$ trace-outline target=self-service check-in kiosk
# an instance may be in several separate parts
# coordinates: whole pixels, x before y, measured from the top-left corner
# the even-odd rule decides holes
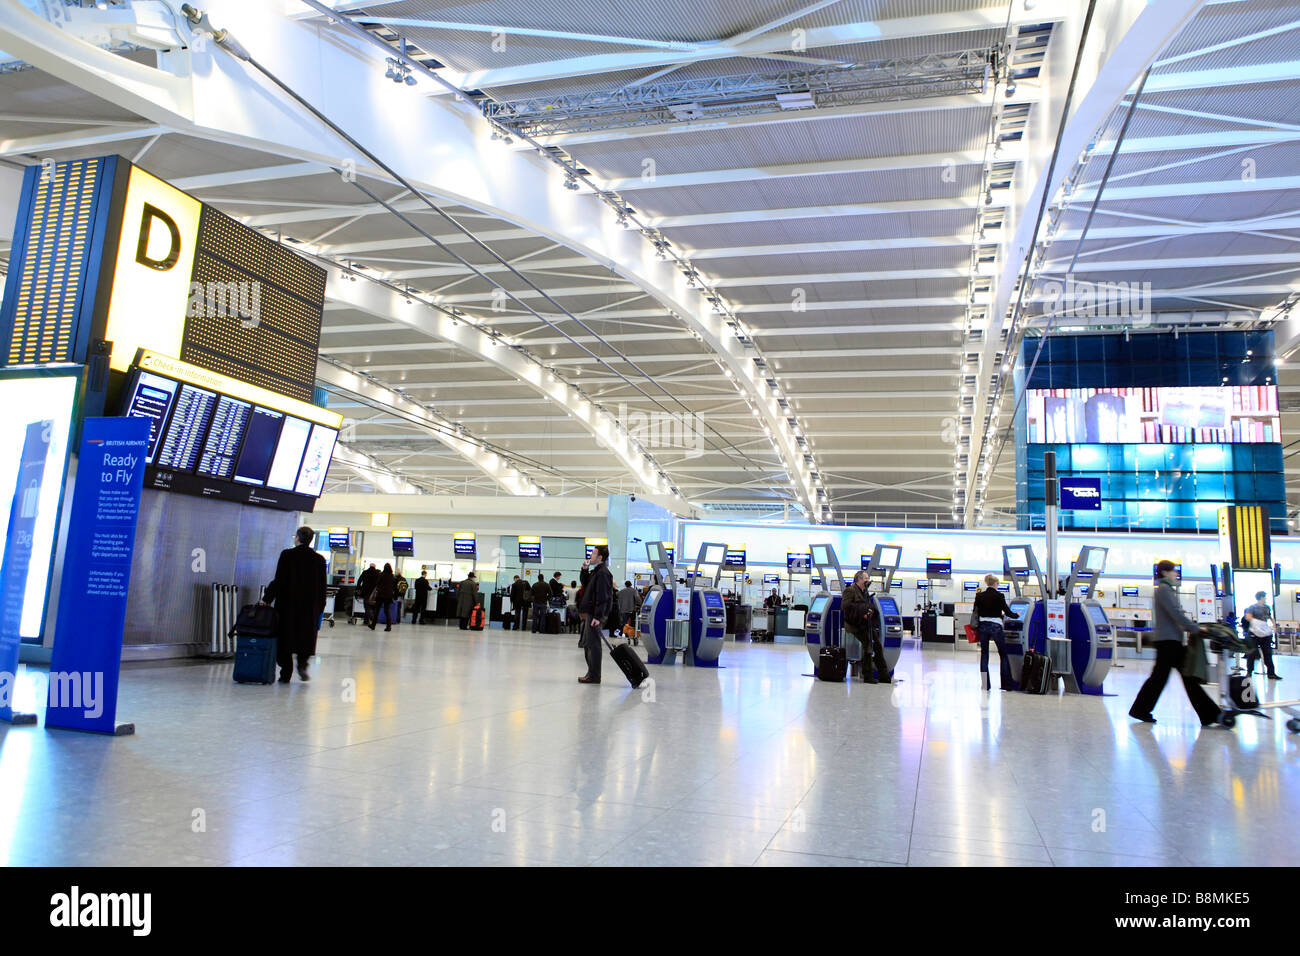
[[[1004,621],[1004,640],[1012,677],[1018,690],[1021,678],[1024,652],[1028,649],[1045,654],[1046,642],[1046,610],[1043,600],[1036,600],[1027,595],[1025,587],[1032,577],[1041,596],[1047,593],[1045,579],[1030,545],[1008,545],[1003,547],[1004,576],[1009,577],[1014,596],[1007,602],[1014,616]]]
[[[726,632],[726,610],[719,584],[724,565],[727,548],[726,544],[702,543],[691,575],[689,643],[686,649],[686,664],[702,667],[717,667]],[[709,569],[712,569],[712,577],[708,578]]]
[[[893,576],[901,561],[901,547],[890,545],[876,544],[868,571],[868,583],[875,612],[873,625],[882,644],[886,664],[891,672],[887,675],[875,674],[879,681],[890,681],[901,652],[903,632],[902,616],[891,589]],[[864,654],[859,660],[869,659],[871,654]]]
[[[1085,546],[1081,550],[1070,577],[1067,590],[1070,602],[1067,615],[1067,632],[1070,642],[1072,674],[1066,676],[1065,685],[1067,692],[1102,695],[1102,683],[1112,664],[1115,646],[1114,630],[1101,603],[1093,597],[1105,566],[1108,548]],[[1077,597],[1079,584],[1084,588],[1082,595]]]
[[[822,584],[822,589],[812,596],[804,623],[806,647],[813,664],[813,675],[818,676],[819,656],[822,648],[840,646],[842,634],[842,598],[844,586],[842,572],[832,544],[814,544],[810,546],[811,562]]]
[[[677,612],[675,596],[678,589],[671,552],[660,542],[647,542],[647,556],[653,570],[654,581],[641,606],[637,624],[640,640],[645,648],[648,663],[662,664],[673,645],[667,664],[673,663],[678,650],[684,649],[685,640],[674,640],[674,630],[686,630],[673,627]],[[688,606],[683,608],[683,623],[688,623]]]

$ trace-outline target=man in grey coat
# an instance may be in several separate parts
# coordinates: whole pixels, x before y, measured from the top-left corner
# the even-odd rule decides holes
[[[1203,726],[1210,726],[1219,722],[1222,712],[1197,681],[1188,679],[1181,670],[1186,650],[1182,634],[1197,632],[1201,628],[1186,616],[1179,603],[1175,588],[1179,581],[1179,574],[1173,562],[1164,559],[1157,566],[1158,579],[1155,590],[1152,638],[1156,651],[1156,659],[1151,674],[1140,690],[1129,712],[1129,716],[1137,720],[1154,724],[1156,720],[1152,711],[1172,671],[1178,670],[1188,697]]]

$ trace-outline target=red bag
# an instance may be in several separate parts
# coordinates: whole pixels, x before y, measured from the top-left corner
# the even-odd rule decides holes
[[[977,643],[979,638],[977,629],[971,625],[968,624],[963,627],[969,643]]]

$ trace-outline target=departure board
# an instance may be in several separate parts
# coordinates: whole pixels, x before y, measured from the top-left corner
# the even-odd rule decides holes
[[[310,511],[323,489],[342,419],[338,413],[143,349],[123,392],[122,414],[149,418],[160,434],[155,460],[146,466],[145,487],[286,510]]]
[[[198,463],[204,438],[217,398],[216,393],[188,385],[182,385],[169,422],[166,428],[157,461],[159,467],[182,472],[192,472]]]
[[[145,373],[141,373],[129,401],[127,415],[148,418],[150,422],[150,438],[146,461],[147,465],[154,464],[159,441],[166,418],[179,385],[176,381]]]
[[[226,396],[219,396],[197,469],[199,475],[230,480],[233,476],[235,458],[246,430],[251,410],[251,405]]]

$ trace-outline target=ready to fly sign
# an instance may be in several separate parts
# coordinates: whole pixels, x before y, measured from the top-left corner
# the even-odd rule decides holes
[[[1064,511],[1101,510],[1101,478],[1071,478],[1063,477],[1059,479],[1060,497],[1060,508]]]

